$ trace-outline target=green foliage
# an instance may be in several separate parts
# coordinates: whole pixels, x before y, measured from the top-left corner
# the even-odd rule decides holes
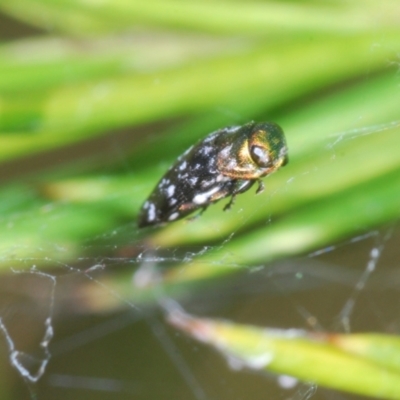
[[[400,374],[398,360],[394,354],[398,353],[400,344],[399,338],[391,336],[367,334],[362,335],[312,334],[299,330],[288,330],[266,329],[214,320],[195,318],[183,313],[174,311],[169,315],[169,319],[172,324],[199,340],[213,346],[238,367],[259,370],[263,370],[286,374],[299,379],[328,387],[361,395],[389,399],[398,399],[400,395]],[[376,356],[385,352],[385,358]]]

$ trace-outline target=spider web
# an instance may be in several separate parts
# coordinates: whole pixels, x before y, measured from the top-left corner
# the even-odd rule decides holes
[[[19,382],[20,398],[83,398],[104,399],[114,396],[119,399],[183,398],[196,400],[285,398],[289,399],[358,398],[319,388],[314,385],[301,383],[290,377],[260,374],[245,370],[238,372],[219,355],[175,331],[163,321],[163,308],[135,301],[103,278],[105,274],[122,270],[132,277],[129,283],[131,288],[157,279],[160,269],[179,263],[182,270],[190,267],[191,261],[217,247],[223,249],[235,237],[235,232],[229,233],[217,243],[183,250],[172,248],[167,250],[143,249],[133,255],[115,238],[128,237],[136,228],[133,223],[102,235],[101,255],[112,248],[114,255],[79,258],[74,265],[50,258],[40,259],[41,265],[48,264],[49,268],[37,268],[34,259],[19,260],[31,266],[28,271],[12,267],[10,276],[4,278],[1,291],[3,299],[0,314],[0,329],[4,339],[2,357],[8,360],[8,376]],[[333,243],[305,255],[252,267],[218,285],[209,286],[174,300],[176,305],[195,315],[226,318],[233,321],[262,326],[343,332],[367,331],[398,332],[398,282],[400,278],[396,263],[399,257],[398,240],[400,236],[399,224],[395,221],[387,226],[365,232],[340,243]],[[399,121],[390,121],[378,126],[369,126],[332,135],[329,145],[320,147],[334,163],[340,162],[331,156],[339,142],[346,140],[361,140],[367,135],[375,135],[399,125]],[[90,282],[99,292],[99,305],[88,304],[73,289],[82,282]],[[102,309],[101,298],[114,305],[109,312],[88,315],[86,310]],[[154,290],[160,306],[167,299],[160,279]],[[96,254],[96,246],[87,243],[89,254]],[[283,186],[303,177],[294,175]],[[234,209],[230,212],[247,212],[240,209]],[[272,217],[267,223],[274,224]],[[56,263],[57,273],[52,268]]]

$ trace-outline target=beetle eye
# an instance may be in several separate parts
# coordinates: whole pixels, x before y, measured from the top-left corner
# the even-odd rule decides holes
[[[285,155],[285,156],[281,165],[282,166],[284,166],[288,164],[289,158],[288,160],[288,155]]]
[[[252,146],[250,150],[250,153],[253,160],[258,166],[263,167],[268,167],[272,166],[272,161],[269,156],[268,152],[264,149],[258,146]]]

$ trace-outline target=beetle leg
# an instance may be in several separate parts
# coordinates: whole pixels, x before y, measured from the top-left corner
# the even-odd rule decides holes
[[[261,179],[259,179],[257,180],[258,186],[258,187],[256,191],[256,194],[258,194],[264,191],[265,187],[264,184]]]
[[[250,180],[238,180],[234,182],[234,186],[231,192],[231,198],[229,202],[224,208],[223,210],[226,211],[230,209],[234,203],[237,194],[243,193],[249,189],[254,183],[256,181]]]
[[[230,201],[224,206],[223,211],[225,211],[230,210],[230,209],[234,203],[234,201],[236,197],[236,193],[232,194]]]
[[[202,207],[198,213],[193,216],[192,216],[188,218],[187,217],[187,221],[193,221],[200,217],[206,210],[207,209],[209,205],[206,205]]]

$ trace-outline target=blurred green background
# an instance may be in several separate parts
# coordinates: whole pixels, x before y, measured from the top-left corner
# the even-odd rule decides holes
[[[373,331],[396,333],[396,276],[399,205],[400,175],[400,92],[399,88],[400,8],[397,1],[220,1],[52,0],[0,0],[0,169],[1,327],[4,332],[0,399],[32,398],[83,399],[123,398],[252,399],[305,394],[308,386],[284,391],[273,377],[233,374],[223,361],[206,348],[196,360],[193,342],[181,338],[178,344],[171,342],[174,329],[165,326],[157,302],[169,295],[199,314],[216,315],[258,325],[328,331]],[[193,222],[184,220],[159,228],[138,230],[135,221],[139,208],[166,169],[186,148],[212,131],[228,125],[240,125],[251,120],[276,122],[284,128],[289,148],[289,165],[265,180],[266,190],[257,197],[253,190],[239,196],[231,212],[221,212],[226,201],[213,206]],[[26,383],[9,361],[13,348],[26,353],[16,356],[29,371],[39,370],[43,360],[51,360],[38,384]],[[40,346],[49,316],[56,333],[49,346]],[[371,284],[374,267],[384,275]],[[213,365],[214,373],[203,374]],[[349,304],[357,302],[355,313]]]

